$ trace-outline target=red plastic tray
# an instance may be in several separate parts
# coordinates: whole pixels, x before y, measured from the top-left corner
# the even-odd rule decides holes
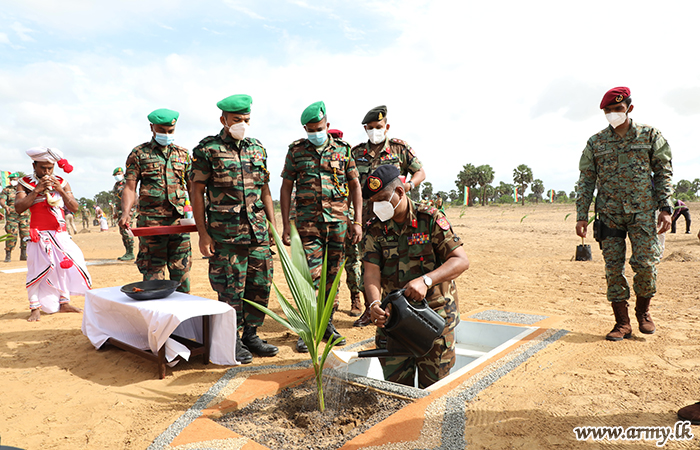
[[[197,231],[196,225],[175,225],[171,226],[142,227],[131,228],[132,233],[136,236],[145,236],[160,235],[177,234],[188,233]]]

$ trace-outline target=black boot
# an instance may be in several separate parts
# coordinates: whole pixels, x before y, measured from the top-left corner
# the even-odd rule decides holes
[[[7,262],[11,262],[11,250],[6,250],[6,256],[4,262],[9,263]]]
[[[241,339],[250,352],[254,353],[259,356],[273,356],[278,353],[278,349],[275,345],[268,344],[266,340],[262,340],[256,333],[257,327],[245,325]]]
[[[247,364],[252,362],[253,358],[251,353],[242,342],[242,341],[237,330],[237,336],[235,348],[235,355],[236,359],[242,364]]]
[[[333,340],[340,339],[335,345],[342,346],[346,345],[346,340],[337,330],[332,323],[333,317],[332,313],[323,337],[323,341],[328,341],[331,337]]]
[[[26,248],[21,248],[20,261],[26,261],[27,259],[27,257]]]
[[[297,352],[302,353],[308,353],[309,351],[307,346],[301,337],[299,337],[297,342],[296,347]]]

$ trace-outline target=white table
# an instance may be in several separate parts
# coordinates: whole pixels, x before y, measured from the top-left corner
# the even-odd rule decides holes
[[[235,356],[236,324],[236,313],[227,303],[177,292],[163,299],[140,301],[133,300],[121,292],[119,286],[92,290],[86,292],[82,328],[82,332],[98,350],[107,342],[151,360],[158,362],[160,379],[165,376],[165,362],[172,362],[178,357],[188,360],[191,355],[204,355],[205,364],[210,362],[221,365],[238,365]]]

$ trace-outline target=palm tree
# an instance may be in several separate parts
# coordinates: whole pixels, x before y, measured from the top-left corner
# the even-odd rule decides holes
[[[543,193],[545,189],[542,180],[538,179],[536,179],[532,182],[531,189],[533,194],[535,194],[535,200],[537,204],[540,198],[541,200],[541,194]]]
[[[522,200],[522,204],[524,207],[525,200],[524,195],[529,183],[531,183],[533,179],[532,171],[526,164],[521,164],[514,169],[513,176],[514,183],[521,188],[519,192],[521,196]]]
[[[481,189],[481,202],[482,206],[486,206],[487,196],[487,187],[493,182],[494,178],[494,170],[490,165],[487,164],[476,167],[477,174],[476,175],[477,181]]]
[[[455,183],[459,190],[460,194],[460,199],[463,195],[464,187],[469,187],[470,191],[469,199],[466,199],[468,207],[471,203],[471,197],[473,197],[471,192],[478,183],[477,173],[477,169],[473,164],[468,163],[463,166],[463,170],[458,174],[458,177]]]

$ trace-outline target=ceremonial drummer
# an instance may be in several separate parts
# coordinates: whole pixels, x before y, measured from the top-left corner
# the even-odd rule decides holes
[[[67,173],[72,172],[72,167],[63,157],[62,152],[53,148],[35,147],[26,151],[33,161],[33,173],[21,179],[17,188],[15,203],[16,212],[20,214],[27,210],[31,210],[30,227],[30,241],[27,245],[27,280],[26,284],[31,312],[28,321],[40,321],[42,309],[45,313],[66,312],[81,312],[82,308],[70,305],[71,295],[84,295],[91,286],[91,280],[81,251],[67,232],[63,206],[74,213],[79,209],[68,181],[54,174],[54,167],[56,163]]]

